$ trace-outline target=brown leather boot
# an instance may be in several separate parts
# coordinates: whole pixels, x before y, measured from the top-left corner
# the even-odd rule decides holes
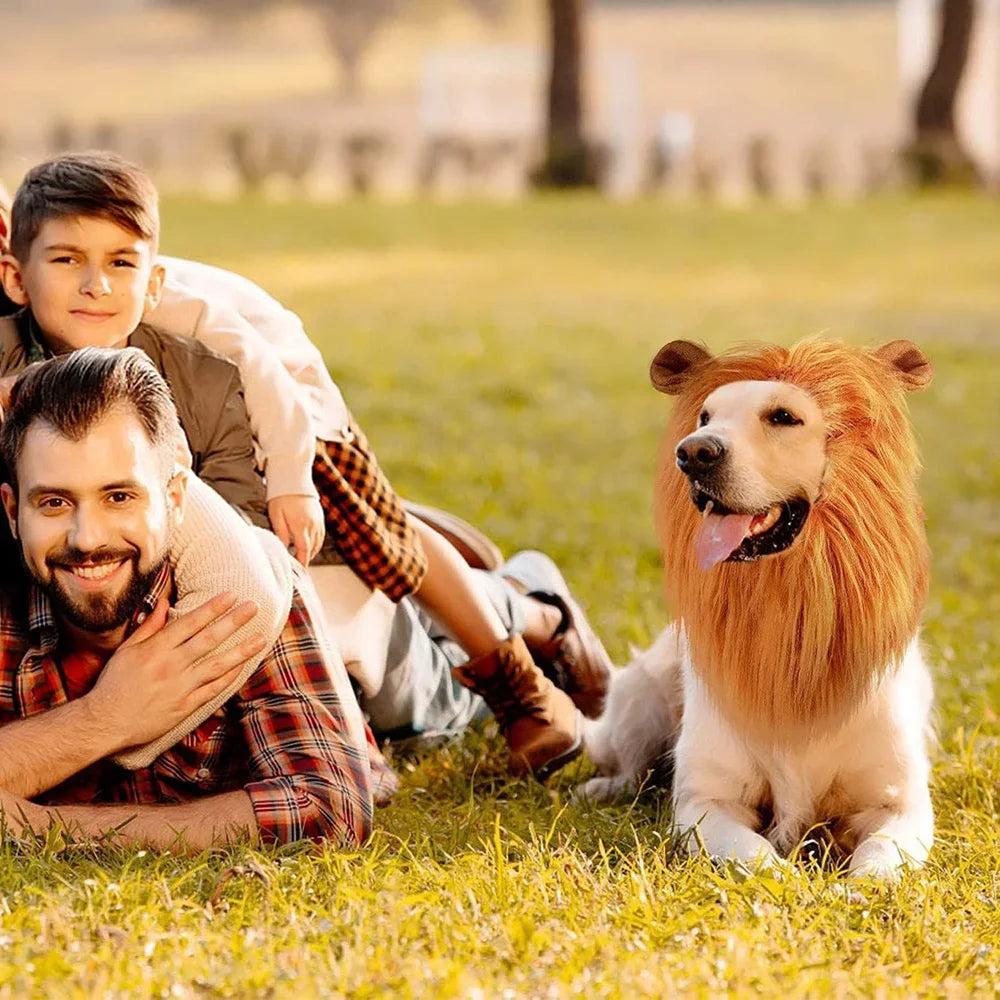
[[[562,622],[552,637],[544,642],[534,643],[529,647],[536,662],[543,671],[561,690],[565,691],[584,715],[590,718],[598,718],[604,709],[612,671],[611,660],[580,607],[571,596],[564,597],[555,593],[531,592],[527,596],[558,608],[562,615]]]
[[[575,601],[564,578],[555,563],[544,552],[525,550],[513,555],[501,568],[502,575],[519,592],[530,598],[555,607],[560,611],[562,621],[552,636],[544,640],[529,641],[529,648],[535,661],[546,676],[560,689],[566,692],[583,714],[591,718],[598,718],[603,711],[613,669],[610,658],[579,604]]]
[[[455,676],[465,685],[482,696],[493,713],[508,744],[511,774],[520,776],[530,772],[541,781],[577,756],[582,748],[582,730],[580,714],[566,694],[555,687],[536,665],[521,636],[515,635],[491,652],[454,669]]]

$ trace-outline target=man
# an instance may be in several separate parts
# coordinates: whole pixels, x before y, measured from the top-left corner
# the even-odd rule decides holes
[[[0,493],[23,566],[24,576],[0,595],[0,801],[8,827],[41,830],[57,819],[84,837],[115,833],[126,841],[164,848],[180,843],[196,850],[248,835],[279,844],[305,838],[357,845],[368,837],[372,823],[372,789],[387,791],[396,781],[369,739],[343,667],[318,636],[301,578],[295,581],[287,623],[259,666],[233,697],[147,766],[129,771],[108,758],[123,749],[161,737],[223,688],[235,663],[253,652],[243,647],[223,656],[212,651],[253,613],[225,596],[165,626],[172,588],[168,552],[171,533],[184,514],[186,474],[174,472],[177,415],[165,383],[140,350],[85,349],[28,369],[16,383],[0,431],[0,452],[6,472]]]

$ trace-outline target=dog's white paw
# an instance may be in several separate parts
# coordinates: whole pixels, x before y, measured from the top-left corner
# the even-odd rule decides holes
[[[891,883],[898,882],[904,871],[915,865],[904,856],[896,842],[887,837],[875,835],[866,839],[856,848],[850,862],[848,872],[850,878],[873,878],[883,882]]]
[[[599,805],[612,803],[620,800],[630,794],[632,785],[631,779],[626,776],[617,775],[610,777],[595,777],[578,786],[572,794],[572,801],[577,804]]]

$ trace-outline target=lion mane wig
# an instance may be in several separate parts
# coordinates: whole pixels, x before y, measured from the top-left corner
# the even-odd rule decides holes
[[[789,348],[766,346],[736,349],[713,358],[698,346],[681,340],[664,346],[652,364],[651,375],[657,389],[678,397],[664,437],[655,494],[657,527],[664,557],[666,601],[681,622],[695,670],[732,724],[780,739],[835,728],[874,687],[876,681],[898,664],[917,631],[929,581],[929,556],[917,486],[919,459],[906,411],[904,392],[925,387],[931,379],[930,363],[912,343],[898,340],[874,352],[816,338]],[[694,429],[705,398],[721,385],[742,380],[782,381],[796,385],[814,397],[825,417],[827,468],[821,491],[798,538],[785,552],[751,562],[724,562],[706,573],[697,566],[694,541],[702,518],[689,497],[688,482],[673,460],[677,443]]]

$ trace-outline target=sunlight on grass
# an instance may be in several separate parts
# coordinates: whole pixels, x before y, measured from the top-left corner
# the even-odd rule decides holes
[[[392,248],[378,251],[353,251],[348,249],[304,254],[287,253],[280,255],[239,256],[225,261],[225,266],[240,273],[268,276],[268,286],[284,299],[311,292],[327,292],[334,288],[356,290],[359,286],[370,285],[384,286],[384,282],[391,281],[395,288],[399,283],[419,287],[432,280],[437,288],[458,281],[465,282],[476,281],[489,276],[492,262],[488,254],[448,253],[426,248],[409,248],[398,250]]]

